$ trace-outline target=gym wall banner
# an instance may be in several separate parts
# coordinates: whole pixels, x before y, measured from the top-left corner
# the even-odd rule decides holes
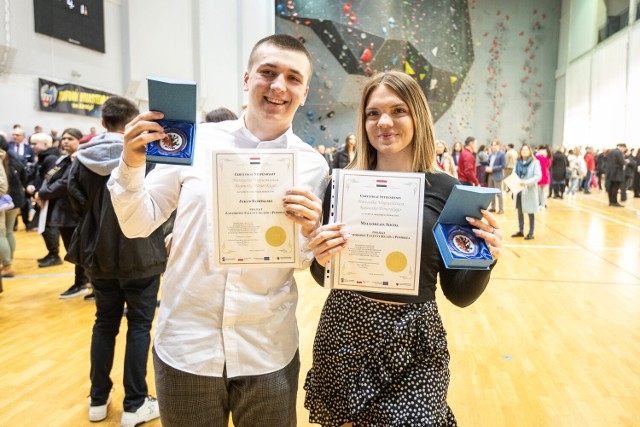
[[[74,114],[86,116],[101,117],[101,109],[102,105],[112,94],[83,87],[78,85],[66,83],[60,84],[54,82],[39,78],[39,110],[42,111]]]

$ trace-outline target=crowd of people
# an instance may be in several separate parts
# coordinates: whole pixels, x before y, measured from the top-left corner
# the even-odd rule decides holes
[[[589,194],[596,188],[607,192],[609,207],[623,207],[629,192],[633,193],[633,198],[640,198],[640,150],[628,149],[625,143],[619,143],[615,148],[597,149],[579,146],[569,149],[565,147],[557,147],[553,149],[544,143],[534,147],[522,143],[518,152],[513,143],[503,144],[496,138],[488,146],[482,145],[478,147],[475,137],[467,137],[464,143],[455,142],[449,151],[446,141],[436,141],[436,158],[439,169],[458,179],[461,184],[497,188],[502,190],[491,202],[488,210],[500,215],[504,213],[504,194],[510,190],[503,184],[503,180],[513,173],[517,173],[520,179],[524,180],[523,191],[513,197],[518,215],[519,230],[510,237],[523,237],[526,241],[534,238],[535,213],[547,209],[547,198],[574,200],[578,193]],[[524,234],[524,213],[528,215],[530,224],[528,234]],[[349,144],[346,143],[336,151],[344,158]],[[333,167],[343,167],[333,161]]]
[[[467,219],[475,234],[485,242],[494,260],[489,270],[446,269],[431,231],[455,184],[505,189],[504,179],[516,173],[521,187],[514,198],[519,228],[512,238],[534,239],[534,214],[546,207],[546,197],[572,198],[595,187],[608,189],[610,206],[619,206],[617,195],[624,201],[630,188],[640,198],[638,157],[623,144],[605,152],[574,149],[504,145],[498,139],[480,147],[473,136],[449,146],[436,138],[428,102],[414,78],[395,70],[373,75],[364,86],[354,134],[346,135],[344,145],[335,150],[304,143],[292,130],[293,116],[306,99],[313,67],[310,54],[297,38],[277,34],[256,42],[242,80],[249,99],[241,118],[225,108],[210,113],[198,128],[193,166],[151,165],[146,162],[145,145],[164,136],[160,112],[140,112],[131,101],[115,95],[102,106],[102,134],[71,128],[45,133],[39,128],[30,136],[17,124],[10,137],[0,136],[0,196],[10,195],[10,207],[0,211],[0,253],[3,277],[14,277],[13,256],[18,215],[27,230],[40,229],[48,253],[37,262],[41,268],[62,264],[58,242],[62,238],[67,260],[75,265],[74,282],[59,298],[87,295],[90,282],[96,306],[90,356],[89,421],[98,422],[107,418],[111,397],[115,342],[124,313],[127,323],[122,426],[132,426],[160,417],[164,426],[228,425],[230,416],[236,426],[295,426],[300,360],[295,312],[298,292],[292,267],[221,267],[210,262],[217,249],[209,237],[207,215],[209,167],[204,158],[207,149],[294,149],[299,159],[297,183],[282,196],[284,215],[298,226],[300,269],[310,268],[313,278],[322,286],[326,261],[349,246],[349,227],[329,221],[328,210],[333,190],[328,179],[333,168],[426,174],[419,294],[413,297],[335,289],[330,292],[321,316],[313,352],[313,363],[304,383],[310,421],[325,426],[382,425],[457,425],[446,399],[450,375],[446,336],[435,299],[437,281],[449,301],[461,307],[471,305],[484,291],[502,251],[503,232],[498,218],[505,213],[502,190],[480,217]],[[160,281],[163,287],[152,354],[158,399],[150,397],[145,376]],[[530,225],[525,236],[525,213]]]

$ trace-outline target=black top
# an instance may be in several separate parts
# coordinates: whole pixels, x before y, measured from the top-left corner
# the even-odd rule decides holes
[[[424,203],[422,241],[419,289],[419,295],[413,296],[376,293],[356,292],[363,296],[385,301],[407,303],[419,303],[435,300],[437,274],[440,274],[440,282],[444,295],[454,304],[461,307],[467,306],[474,302],[484,291],[490,278],[491,270],[473,270],[447,269],[441,256],[432,231],[457,180],[449,175],[441,172],[425,174],[426,179]],[[311,267],[311,272],[316,282],[322,285],[324,281],[324,268],[315,259]],[[329,216],[331,195],[331,184],[325,194],[323,206],[324,217],[322,221],[326,224]]]
[[[569,164],[567,156],[563,152],[557,151],[552,155],[551,172],[551,177],[552,181],[560,182],[566,180],[567,171]]]
[[[72,237],[65,260],[82,266],[90,279],[138,279],[150,277],[164,273],[167,257],[162,229],[158,228],[147,237],[141,238],[127,238],[121,230],[106,184],[110,177],[111,170],[117,166],[122,152],[122,138],[119,134],[106,133],[81,146],[70,169],[68,188],[72,208],[81,219]],[[114,134],[118,139],[110,139]]]
[[[607,180],[610,182],[620,182],[624,180],[624,155],[620,149],[616,148],[609,151],[605,158],[607,166],[606,167]]]
[[[25,202],[25,190],[28,180],[26,168],[24,164],[17,154],[13,151],[7,151],[9,170],[6,171],[8,179],[8,194],[11,196],[15,206],[20,207],[24,206]]]
[[[49,205],[47,219],[47,225],[54,227],[75,227],[78,223],[78,217],[72,209],[69,201],[68,184],[69,175],[72,159],[68,154],[59,158],[56,164],[47,174],[38,191],[39,198],[44,201],[49,201]]]
[[[346,167],[350,162],[348,151],[346,146],[343,147],[337,151],[333,159],[333,169],[342,169]]]
[[[61,156],[59,150],[55,147],[50,147],[43,151],[38,154],[37,158],[36,173],[31,178],[30,184],[34,185],[35,189],[39,189],[45,179],[47,174],[56,164],[60,156]]]

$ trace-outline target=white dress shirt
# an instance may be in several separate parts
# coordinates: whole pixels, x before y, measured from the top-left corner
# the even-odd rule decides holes
[[[238,120],[198,125],[193,166],[159,165],[144,179],[145,167],[130,168],[122,161],[112,174],[108,184],[123,233],[130,237],[140,237],[148,235],[168,218],[177,207],[171,252],[165,274],[154,344],[157,354],[165,363],[179,370],[199,375],[221,377],[226,363],[227,377],[267,374],[283,368],[292,360],[298,347],[298,333],[296,321],[297,289],[291,268],[219,268],[210,264],[208,253],[212,248],[211,230],[207,226],[207,182],[212,175],[207,169],[206,158],[212,147],[220,149],[262,149],[285,148],[298,150],[298,185],[312,191],[322,200],[327,184],[328,166],[324,158],[311,147],[295,136],[290,128],[280,137],[272,141],[260,141],[245,128],[243,117]],[[301,268],[306,268],[312,260],[312,253],[306,250],[306,240],[300,234]]]

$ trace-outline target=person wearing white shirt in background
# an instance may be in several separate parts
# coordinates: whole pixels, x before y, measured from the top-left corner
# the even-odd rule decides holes
[[[127,126],[122,160],[108,184],[115,209],[125,234],[132,237],[145,236],[161,225],[177,207],[173,243],[164,280],[162,302],[159,312],[154,347],[157,394],[163,426],[226,426],[231,412],[234,426],[296,426],[296,399],[299,372],[298,335],[296,320],[297,290],[292,268],[219,268],[209,262],[209,251],[216,251],[207,226],[207,181],[212,177],[206,166],[207,147],[219,149],[264,149],[285,148],[297,150],[299,169],[298,186],[287,191],[283,201],[287,217],[300,225],[301,268],[307,268],[314,256],[307,248],[307,238],[319,225],[322,215],[322,200],[328,181],[328,164],[321,155],[293,134],[291,126],[294,114],[306,99],[311,72],[311,60],[308,51],[296,38],[285,35],[274,35],[261,40],[253,47],[242,84],[249,97],[247,109],[239,120],[198,125],[193,167],[160,165],[144,179],[145,145],[163,136],[162,127],[151,120],[161,119],[163,114],[155,112],[142,113]]]

